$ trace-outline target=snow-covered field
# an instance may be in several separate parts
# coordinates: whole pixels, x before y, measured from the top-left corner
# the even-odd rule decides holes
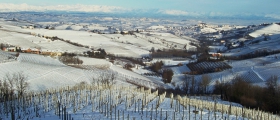
[[[242,108],[240,107],[231,106],[232,113],[230,115],[225,112],[229,110],[229,104],[221,101],[217,103],[216,111],[215,113],[215,102],[208,98],[202,101],[196,98],[191,99],[184,97],[183,98],[176,96],[166,99],[165,94],[151,93],[148,91],[144,92],[139,89],[135,89],[135,86],[129,83],[133,82],[144,85],[153,89],[154,85],[160,85],[160,82],[156,83],[153,79],[149,79],[130,71],[128,71],[113,65],[109,62],[105,60],[80,57],[83,61],[85,61],[83,66],[93,67],[90,69],[83,69],[67,66],[52,58],[38,55],[26,54],[21,53],[17,59],[13,61],[1,63],[0,67],[6,69],[1,69],[0,75],[3,79],[6,73],[22,72],[27,76],[30,89],[36,93],[43,95],[40,99],[38,95],[34,95],[30,102],[26,102],[25,112],[16,112],[16,116],[22,118],[47,120],[52,119],[62,119],[62,118],[66,112],[68,118],[79,119],[162,119],[181,119],[183,118],[198,119],[252,119],[257,115],[258,111],[250,110],[245,109],[246,114],[242,117]],[[77,91],[76,88],[69,90],[68,86],[73,86],[83,82],[90,84],[93,77],[97,77],[104,70],[94,66],[96,65],[101,65],[110,66],[106,69],[110,69],[118,73],[116,87],[112,90],[101,88],[82,87],[82,89]],[[70,92],[56,92],[52,89],[57,89],[65,87],[65,90]],[[263,118],[269,117],[273,119],[277,117],[263,112]],[[11,115],[0,114],[2,119],[10,119]],[[38,93],[38,91],[43,91],[48,90],[49,94],[47,95],[42,92]],[[184,66],[178,68],[178,70],[185,70]],[[64,106],[67,110],[63,113],[62,113]],[[60,114],[57,106],[60,105]],[[19,111],[24,108],[17,107]],[[254,64],[248,62],[248,66]],[[36,110],[34,111],[34,105],[36,105]],[[17,103],[19,107],[22,103]],[[3,106],[1,111],[5,111]],[[243,64],[241,63],[231,63],[234,64]],[[57,100],[61,102],[58,105],[57,101]],[[1,55],[5,55],[4,51]]]
[[[114,65],[107,60],[82,57],[78,57],[83,61],[83,65],[66,66],[55,58],[37,55],[20,53],[18,58],[5,52],[0,51],[0,67],[5,69],[0,69],[0,80],[5,78],[7,74],[11,74],[21,72],[27,77],[27,83],[29,83],[29,91],[45,93],[47,89],[52,94],[44,94],[42,99],[37,96],[29,100],[27,109],[22,112],[17,112],[19,119],[62,119],[58,114],[57,101],[60,101],[60,107],[65,107],[65,111],[70,118],[77,119],[186,119],[254,119],[261,117],[264,119],[278,119],[278,117],[269,114],[254,110],[242,109],[240,105],[234,105],[230,107],[228,102],[220,101],[215,105],[214,100],[206,100],[183,98],[176,96],[168,98],[163,94],[154,93],[134,88],[137,86],[143,86],[147,88],[176,88],[171,84],[164,84],[158,74],[154,73],[147,69],[139,68],[132,68],[132,72]],[[0,19],[0,43],[23,47],[24,48],[39,48],[43,50],[51,51],[81,53],[90,50],[89,48],[79,47],[73,45],[59,40],[53,41],[37,36],[54,36],[90,47],[96,49],[100,48],[105,49],[107,53],[118,56],[137,57],[149,56],[151,48],[160,49],[166,49],[170,48],[181,49],[186,45],[186,49],[197,49],[189,44],[197,41],[186,36],[178,36],[165,32],[149,32],[135,33],[135,35],[107,34],[98,34],[86,31],[97,29],[106,31],[107,27],[91,24],[66,24],[55,26],[55,30],[39,29],[23,29],[19,27],[23,25],[28,25],[28,23],[17,23],[10,21],[4,21]],[[213,90],[216,81],[225,82],[230,82],[237,75],[241,76],[249,82],[258,85],[263,86],[268,78],[273,75],[280,77],[278,72],[280,68],[280,64],[279,54],[269,56],[239,61],[232,61],[226,62],[233,68],[221,72],[209,73],[211,80],[208,90]],[[266,49],[271,50],[279,49],[279,26],[274,24],[250,34],[259,38],[255,39],[262,39],[261,35],[265,33],[264,31],[270,31],[266,34],[277,34],[272,36],[270,40],[241,48],[233,49],[229,52],[222,54],[228,56],[235,56],[253,52],[253,51]],[[114,86],[118,86],[113,90],[99,88],[85,87],[79,91],[77,89],[69,92],[53,92],[53,88],[61,89],[73,86],[83,82],[90,84],[99,77],[109,72],[113,72],[117,75]],[[174,73],[173,82],[179,85],[186,79],[184,73],[191,70],[185,65],[191,61],[188,59],[182,60],[162,59],[153,59],[152,63],[158,61],[163,61],[164,67],[172,69]],[[10,119],[11,115],[6,115],[1,112],[4,108],[0,107],[0,117],[3,119]],[[165,26],[153,26],[149,29],[165,29]],[[204,29],[203,32],[214,32],[217,30],[211,29]],[[196,75],[195,80],[200,82],[202,75]],[[127,22],[125,26],[128,27],[133,23]],[[233,29],[230,27],[226,27],[222,30]],[[48,25],[57,23],[41,23]],[[23,108],[16,108],[20,111]],[[184,64],[179,67],[178,64]],[[232,111],[228,111],[232,107]]]
[[[172,48],[181,49],[185,49],[184,47],[186,44],[186,49],[197,49],[193,46],[189,45],[190,42],[195,40],[186,36],[178,37],[169,33],[135,33],[135,35],[108,34],[98,34],[85,31],[87,30],[80,31],[78,30],[84,29],[82,24],[64,24],[56,26],[54,30],[42,29],[44,28],[26,29],[20,28],[22,24],[17,24],[17,22],[11,21],[6,21],[0,20],[1,31],[0,38],[0,42],[22,47],[23,48],[39,48],[51,51],[74,52],[81,53],[89,49],[74,46],[64,42],[60,41],[53,41],[43,38],[36,37],[28,34],[32,33],[33,35],[46,36],[52,37],[56,36],[65,40],[68,40],[74,43],[78,43],[96,49],[100,48],[105,49],[107,53],[114,54],[118,56],[135,57],[139,57],[148,56],[151,48],[158,49],[165,49]],[[100,25],[91,24],[86,24],[87,29],[93,29],[104,30],[105,28]],[[46,24],[53,25],[50,23],[43,23]],[[23,23],[27,25],[29,23]],[[58,24],[57,22],[52,24]]]
[[[98,34],[85,31],[79,31],[83,26],[87,26],[89,30],[96,29],[105,30],[106,27],[96,24],[64,24],[56,26],[56,30],[38,29],[24,29],[20,28],[20,25],[28,25],[28,23],[23,22],[19,22],[9,21],[5,21],[1,18],[0,23],[1,27],[0,38],[0,42],[17,46],[20,46],[24,48],[39,48],[43,50],[65,52],[76,52],[81,53],[90,49],[82,47],[78,47],[62,41],[53,41],[43,38],[30,35],[32,33],[37,35],[54,36],[76,43],[92,47],[96,49],[100,48],[105,49],[107,53],[119,56],[139,57],[148,56],[152,47],[156,49],[164,49],[174,47],[180,48],[182,49],[185,44],[187,48],[193,48],[188,44],[197,40],[183,36],[182,37],[176,36],[170,33],[162,32],[149,32],[135,33],[135,35],[107,34]],[[218,80],[230,79],[237,75],[241,75],[249,81],[247,82],[258,83],[262,83],[272,75],[278,75],[276,71],[278,70],[278,59],[274,59],[271,57],[265,57],[263,58],[258,58],[249,60],[237,61],[231,61],[227,63],[234,68],[232,69],[216,73],[209,74],[212,79],[211,85],[214,85],[215,81]],[[270,50],[274,50],[279,49],[279,37],[278,33],[279,25],[273,24],[256,31],[250,34],[257,36],[267,30],[271,32],[271,34],[277,34],[271,36],[270,40],[251,45],[248,45],[242,48],[233,49],[222,54],[226,56],[236,56],[253,52],[257,50],[261,50],[265,49]],[[146,80],[150,82],[157,83],[166,87],[158,78],[157,78],[151,80],[141,75],[150,72],[143,69],[134,69],[134,72],[128,71],[113,65],[106,61],[102,60],[85,58],[81,57],[84,62],[84,65],[92,65],[96,67],[109,66],[109,68],[115,71],[119,71],[124,76],[134,76],[133,79],[138,80],[135,78]],[[181,73],[191,71],[185,65],[191,61],[189,60],[175,61],[171,59],[155,59],[151,62],[162,61],[165,66],[175,66],[170,68],[175,72],[174,81],[182,79],[183,74]],[[17,60],[6,64],[7,57],[0,58],[8,67],[11,63],[11,67],[6,68],[13,68],[13,64],[25,64],[29,63],[19,61],[23,55],[21,55]],[[80,82],[79,79],[86,78],[86,76],[80,78],[76,77],[68,78],[66,74],[58,77],[66,80],[71,79],[75,83]],[[73,69],[72,73],[77,72],[78,75],[83,72],[70,66],[69,70]],[[56,65],[51,65],[51,69],[55,69],[69,68],[66,66],[60,68]],[[51,72],[50,74],[56,75],[56,70]],[[199,80],[201,76],[197,75],[195,79]],[[185,66],[178,67],[179,62]],[[41,23],[44,24],[59,24],[57,23],[48,23]],[[26,71],[24,67],[18,70]],[[47,80],[52,78],[43,78]],[[32,79],[36,80],[35,78],[31,77]],[[47,73],[43,72],[42,75]],[[261,39],[260,37],[255,39]],[[264,61],[261,63],[258,61]],[[78,76],[84,76],[83,74]],[[34,68],[32,67],[28,69]]]
[[[78,83],[82,82],[91,83],[94,78],[98,78],[99,74],[102,74],[102,72],[110,71],[114,71],[117,73],[116,84],[126,83],[125,86],[128,83],[132,83],[132,84],[145,86],[149,88],[154,88],[160,86],[166,86],[160,81],[152,80],[134,72],[126,70],[122,68],[118,67],[103,59],[96,59],[92,58],[80,57],[80,59],[84,61],[83,65],[75,67],[66,66],[56,59],[39,55],[31,54],[27,54],[21,53],[17,59],[13,59],[3,58],[6,56],[5,52],[0,52],[3,59],[0,64],[0,68],[6,68],[0,70],[0,78],[5,78],[6,75],[9,74],[11,75],[15,73],[21,72],[27,77],[27,81],[29,85],[31,91],[38,91],[65,86],[72,86]]]
[[[28,78],[27,82],[30,84],[30,89],[35,92],[49,89],[50,94],[42,97],[39,100],[38,95],[34,95],[33,102],[28,102],[24,105],[27,105],[26,112],[17,113],[16,116],[31,119],[43,119],[47,120],[52,119],[61,119],[64,113],[60,112],[61,116],[59,118],[57,101],[60,95],[63,97],[60,100],[61,110],[65,105],[67,117],[75,119],[146,119],[180,119],[184,118],[197,119],[250,119],[253,115],[252,111],[242,117],[241,112],[242,108],[232,106],[232,112],[229,116],[225,111],[229,107],[229,103],[225,104],[225,102],[219,101],[217,105],[217,111],[214,113],[214,101],[208,98],[202,101],[192,98],[192,99],[176,97],[172,98],[165,98],[164,95],[157,96],[157,92],[153,93],[147,92],[142,92],[136,89],[124,79],[137,80],[138,84],[151,84],[147,87],[153,88],[154,81],[132,72],[123,69],[113,65],[109,62],[101,59],[94,59],[81,57],[81,59],[85,61],[84,66],[105,65],[109,65],[109,69],[118,72],[119,76],[117,79],[116,88],[110,92],[105,89],[99,90],[95,88],[92,94],[89,93],[92,88],[86,87],[78,93],[75,89],[71,90],[73,92],[57,93],[55,94],[51,93],[54,88],[58,88],[72,86],[82,82],[90,83],[93,76],[99,74],[104,70],[97,70],[100,68],[83,69],[67,66],[52,58],[38,55],[26,54],[21,53],[16,61],[1,63],[0,67],[5,69],[1,69],[1,77],[5,77],[5,73],[23,72]],[[12,116],[3,114],[2,113],[1,118],[8,119]],[[268,116],[272,118],[276,117],[265,113],[262,117]],[[33,111],[35,103],[37,111]],[[109,103],[114,106],[115,107],[109,107]],[[112,97],[108,97],[111,92]],[[197,115],[194,111],[198,111]]]
[[[273,24],[266,26],[251,33],[249,35],[253,37],[259,37],[265,34],[267,35],[271,35],[280,34],[280,25],[276,24]]]

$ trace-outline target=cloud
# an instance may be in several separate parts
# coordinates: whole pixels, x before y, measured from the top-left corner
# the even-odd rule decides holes
[[[185,11],[177,10],[161,10],[163,11],[158,11],[161,13],[171,15],[189,15],[189,13]]]
[[[158,12],[162,14],[173,15],[189,16],[200,16],[201,14],[202,13],[190,12],[179,10],[159,10]]]
[[[36,6],[25,4],[14,4],[4,3],[0,3],[0,12],[11,12],[28,11],[48,11],[52,10],[57,11],[70,11],[87,12],[104,12],[109,13],[118,12],[122,12],[127,11],[127,9],[120,7],[112,6],[108,6],[90,5],[83,5],[79,4],[75,5],[62,5],[44,6]]]
[[[129,9],[121,7],[113,6],[93,5],[84,5],[80,4],[72,5],[57,5],[39,6],[24,4],[1,3],[0,3],[0,12],[9,12],[30,11],[42,12],[47,11],[59,11],[80,12],[94,12],[115,13],[134,13],[153,14],[170,15],[177,16],[181,16],[202,17],[216,17],[237,18],[263,18],[280,19],[280,15],[274,12],[272,14],[266,13],[258,13],[254,14],[247,12],[217,12],[213,11],[201,12],[195,12],[180,10],[175,10],[171,9],[167,10],[157,9]]]
[[[280,21],[280,15],[278,14],[268,14],[264,16],[268,18],[279,19]]]

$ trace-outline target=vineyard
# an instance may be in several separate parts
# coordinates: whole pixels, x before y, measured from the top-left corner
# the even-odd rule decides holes
[[[190,69],[192,74],[203,74],[208,73],[217,72],[232,68],[231,66],[224,62],[202,62],[198,63],[193,63],[187,64],[188,68]]]
[[[1,50],[0,51],[0,63],[6,63],[4,62],[14,61],[15,60],[15,56],[9,55],[11,54],[6,53]]]
[[[84,119],[88,120],[103,119],[127,119],[125,120],[134,119],[157,119],[161,120],[166,119],[178,120],[189,119],[241,119],[261,119],[274,120],[279,119],[279,116],[274,115],[257,110],[244,108],[231,105],[219,104],[215,100],[211,101],[189,98],[186,96],[173,96],[173,94],[169,95],[168,98],[166,93],[159,94],[158,91],[153,91],[149,89],[130,87],[120,87],[104,85],[95,86],[94,85],[79,84],[73,87],[66,87],[58,89],[52,89],[36,93],[34,92],[27,93],[24,97],[11,96],[8,101],[4,100],[0,103],[0,113],[1,119],[23,119],[34,120],[38,119],[42,120],[46,119],[77,120]]]
[[[31,54],[27,54],[21,53],[17,58],[17,60],[13,59],[11,62],[3,61],[4,63],[0,64],[0,68],[1,67],[6,69],[0,69],[0,80],[4,78],[7,74],[11,74],[21,72],[27,76],[27,81],[29,84],[30,90],[45,90],[51,88],[59,87],[64,86],[71,86],[81,82],[91,83],[92,79],[98,79],[99,76],[109,72],[114,72],[116,75],[116,84],[121,84],[128,83],[139,86],[143,86],[149,88],[156,88],[160,87],[164,84],[159,81],[152,81],[142,76],[115,66],[113,66],[109,63],[98,60],[93,59],[94,65],[79,65],[67,66],[63,64],[59,61],[50,57]],[[91,60],[86,60],[87,62]]]
[[[272,119],[270,120],[279,119],[279,116],[253,109],[244,108],[230,104],[221,103],[216,99],[205,99],[203,100],[192,97],[184,96],[173,96],[173,94],[168,94],[164,92],[158,92],[156,88],[165,88],[169,87],[160,81],[156,81],[150,80],[144,77],[137,76],[128,71],[107,63],[103,65],[87,65],[67,66],[56,60],[49,57],[25,54],[20,54],[16,61],[2,63],[0,66],[5,69],[0,69],[0,76],[5,76],[5,73],[12,73],[22,71],[28,76],[28,81],[32,87],[31,90],[22,97],[15,94],[7,99],[0,98],[0,119],[24,119],[33,120],[40,119],[40,120],[47,119],[75,120],[85,119],[89,120],[102,119],[160,119],[205,119]],[[235,71],[244,77],[259,78],[259,74],[255,72],[260,68],[251,69],[250,74],[245,72],[226,70],[222,72],[208,73],[211,78],[229,79]],[[112,76],[114,73],[114,82],[109,85],[103,83],[98,79],[108,79],[103,76]],[[196,64],[202,66],[209,66],[222,67],[228,64],[218,63],[209,63]],[[180,74],[180,72],[186,70],[186,66],[174,67],[176,74]],[[201,75],[195,77],[196,81],[201,79]],[[210,85],[214,84],[216,80],[212,80]],[[226,71],[228,76],[222,76]],[[37,89],[42,91],[38,92],[33,92]],[[141,89],[134,86],[143,86]]]

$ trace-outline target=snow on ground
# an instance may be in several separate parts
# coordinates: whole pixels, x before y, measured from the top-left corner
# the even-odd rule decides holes
[[[147,56],[149,53],[149,51],[144,49],[138,48],[140,46],[130,45],[125,45],[114,42],[109,39],[108,38],[98,34],[85,32],[86,31],[81,31],[59,30],[53,30],[38,29],[34,30],[25,30],[26,32],[30,32],[42,35],[53,36],[59,36],[57,37],[62,38],[65,40],[69,40],[72,42],[80,43],[80,44],[93,47],[97,49],[101,48],[106,50],[106,52],[122,56],[138,57]],[[52,42],[52,41],[41,38],[31,36],[23,35],[22,34],[19,38],[16,33],[12,35],[9,33],[2,33],[1,38],[0,40],[1,42],[13,45],[19,46],[19,45],[24,48],[27,48],[34,47],[46,49],[54,51],[79,52],[79,53],[89,50],[87,49],[73,46],[63,42],[59,41]],[[15,30],[22,29],[20,28],[19,28]]]
[[[103,27],[103,26],[96,24],[92,24],[94,25],[89,25],[88,28],[90,30],[104,30],[109,29],[107,27]]]
[[[23,48],[30,48],[31,45],[34,49],[34,47],[38,47],[39,48],[40,46],[34,43],[33,42],[26,39],[21,36],[18,36],[18,33],[14,33],[1,31],[0,36],[0,41],[1,43],[13,45],[17,46],[21,46]]]
[[[70,26],[66,24],[61,25],[54,28],[57,30],[65,30]]]
[[[223,31],[221,30],[228,31],[234,29],[234,27],[224,26],[223,27],[215,28],[219,31]]]
[[[249,34],[251,36],[257,38],[255,37],[259,37],[263,35],[264,34],[271,35],[280,34],[280,26],[277,24],[273,24],[269,25],[253,32]]]
[[[209,73],[205,75],[208,75],[211,79],[211,81],[209,85],[209,91],[213,90],[216,81],[223,82],[231,82],[231,81],[235,76],[239,76],[243,78],[248,82],[254,84],[254,85],[265,86],[265,81],[270,78],[270,77],[275,75],[278,76],[278,83],[280,83],[280,76],[278,71],[280,70],[280,54],[275,54],[277,55],[271,55],[269,56],[250,59],[245,60],[231,61],[225,62],[228,64],[233,67],[230,69],[219,72]],[[187,66],[182,66],[180,67],[176,66],[172,66],[174,67],[169,67],[173,70],[174,74],[172,81],[176,83],[178,85],[176,86],[181,85],[184,80],[186,80],[186,76],[181,73],[188,71],[188,70]],[[201,81],[201,79],[202,75],[198,75],[194,76],[196,81]]]
[[[265,57],[256,58],[245,60],[236,61],[232,61],[228,62],[230,66],[234,67],[229,71],[233,74],[231,75],[239,75],[248,80],[248,82],[255,83],[253,84],[258,84],[263,86],[266,80],[270,78],[272,75],[276,75],[279,79],[279,74],[278,72],[280,68],[279,64],[280,60],[278,56],[280,55],[278,53],[277,55],[273,55]]]
[[[118,87],[114,89],[100,89],[96,88],[84,89],[79,88],[78,92],[74,90],[67,90],[57,93],[57,92],[45,94],[41,93],[41,95],[34,95],[32,99],[28,99],[26,103],[35,103],[24,106],[25,111],[16,113],[17,117],[25,118],[33,120],[43,120],[62,119],[66,117],[69,119],[87,120],[98,119],[106,120],[119,119],[131,119],[135,120],[146,119],[166,119],[164,120],[174,119],[178,120],[183,119],[199,119],[203,120],[216,119],[229,119],[246,120],[253,119],[261,113],[261,119],[269,117],[272,119],[278,119],[278,116],[272,115],[258,111],[250,111],[236,106],[240,105],[228,103],[220,104],[223,102],[215,98],[212,100],[190,97],[191,99],[184,97],[178,97],[165,98],[165,93],[158,96],[157,92],[151,93],[149,91],[145,91],[133,88],[124,88]],[[23,111],[22,105],[17,102],[13,102],[19,106],[15,108],[15,111]],[[1,114],[1,119],[11,119],[10,114]],[[229,108],[232,113],[228,114]],[[58,104],[57,102],[58,97],[60,102]],[[37,110],[34,110],[35,106]]]
[[[127,82],[132,83],[138,85],[142,85],[153,88],[160,86],[165,86],[161,81],[148,78],[134,72],[118,67],[107,61],[103,59],[88,58],[84,57],[78,57],[84,62],[81,68],[93,68],[91,69],[83,69],[67,66],[62,63],[56,59],[46,56],[37,55],[33,54],[28,54],[20,53],[20,54],[16,61],[12,61],[10,62],[4,61],[4,63],[0,63],[0,67],[4,68],[6,69],[1,69],[0,78],[4,78],[6,74],[11,74],[19,72],[23,72],[23,74],[27,76],[27,81],[30,85],[30,90],[35,91],[39,91],[47,89],[52,88],[63,86],[71,86],[81,82],[91,83],[93,77],[98,78],[99,73],[105,72],[109,70],[115,71],[117,74],[117,84],[124,83],[122,84],[127,85]]]
[[[155,58],[150,62],[153,63],[162,61],[165,66],[171,66],[181,64],[187,64],[191,61],[188,59],[182,58],[178,58],[178,59],[177,61],[175,57],[174,59],[168,58]]]
[[[186,72],[190,72],[191,71],[186,65],[182,65],[182,66],[171,67],[172,71],[173,69],[174,74],[182,74]]]
[[[254,53],[255,51],[262,50],[266,50],[270,51],[272,50],[276,50],[280,49],[279,45],[280,43],[280,35],[279,34],[271,36],[271,39],[266,41],[262,41],[264,39],[257,38],[254,40],[261,40],[259,43],[246,45],[246,46],[233,49],[231,49],[227,51],[225,52],[227,53],[222,53],[222,55],[229,56],[237,56],[246,54],[250,53]]]
[[[121,56],[125,56],[140,57],[148,55],[149,51],[152,47],[156,48],[167,48],[167,46],[163,43],[162,39],[172,43],[188,44],[191,41],[184,38],[180,38],[176,36],[169,33],[136,33],[136,35],[107,34],[102,35],[102,34],[89,33],[84,31],[78,31],[64,30],[65,29],[70,26],[77,30],[83,25],[66,25],[58,26],[62,30],[30,29],[22,29],[16,26],[13,26],[14,22],[0,22],[2,29],[11,30],[22,32],[30,32],[43,35],[52,36],[58,36],[58,37],[85,45],[91,46],[95,48],[102,48],[106,50],[106,52]],[[273,74],[278,74],[272,71],[278,71],[277,62],[273,62],[262,66],[255,61],[246,60],[244,61],[230,61],[229,63],[233,68],[229,70],[217,73],[212,73],[209,75],[213,76],[213,81],[220,80],[223,78],[232,78],[232,76],[238,74],[243,76],[246,78],[251,79],[250,82],[263,83],[261,82],[267,79]],[[24,34],[18,33],[14,33],[1,31],[0,36],[0,42],[7,43],[15,45],[20,45],[26,47],[30,47],[30,46],[57,51],[65,50],[70,52],[76,51],[80,52],[88,50],[88,49],[78,47],[59,41],[50,41],[46,39]],[[271,35],[271,40],[265,41],[261,41],[260,43],[240,48],[229,50],[231,51],[222,54],[228,56],[240,55],[253,52],[253,51],[261,49],[279,49],[279,41],[279,36],[275,35]],[[119,71],[124,72],[124,75],[130,76],[134,76],[138,77],[142,79],[148,79],[140,75],[148,70],[134,70],[137,74],[132,74],[133,72],[126,73],[128,72],[116,66],[111,66],[111,69],[115,69],[115,71]],[[182,64],[187,64],[190,60],[185,60],[175,61],[171,59],[155,59],[151,62],[163,61],[166,66]],[[190,71],[185,65],[180,67],[171,67],[171,68],[177,76],[181,76],[182,72]],[[267,29],[273,32],[277,32],[278,25],[273,24],[261,29],[262,31]],[[99,64],[98,59],[91,60],[97,62],[95,63],[90,62],[87,58],[82,58],[85,64]],[[100,25],[90,25],[91,29],[101,27]],[[228,73],[230,75],[220,75]],[[257,30],[256,33],[260,33]],[[175,76],[174,79],[178,79]],[[270,46],[269,48],[266,46]]]
[[[116,43],[109,41],[111,40],[98,34],[85,32],[86,31],[80,31],[62,30],[50,30],[41,29],[37,30],[30,30],[30,31],[41,34],[42,35],[52,36],[56,36],[65,40],[70,40],[72,42],[81,43],[79,44],[90,46],[99,47],[97,48],[102,47],[102,43],[103,44],[117,45]]]
[[[80,55],[79,60],[80,58],[83,62],[83,65],[107,65],[111,66],[112,62],[111,64],[110,62],[103,59],[92,58],[86,57],[81,57]]]
[[[65,42],[56,40],[57,41],[52,41],[49,39],[42,38],[40,37],[36,37],[32,35],[26,34],[17,33],[13,33],[9,32],[1,31],[0,36],[0,42],[6,44],[8,44],[16,46],[20,46],[20,47],[25,49],[32,48],[38,48],[49,51],[64,52],[68,52],[81,53],[85,51],[86,51],[90,50],[85,48],[75,46]]]
[[[145,73],[154,73],[151,71],[146,69],[140,68],[132,68],[132,71],[139,74],[143,75]]]
[[[149,33],[151,34],[158,38],[163,39],[167,41],[172,42],[183,44],[189,44],[190,42],[190,41],[183,39],[180,38],[170,33]]]
[[[200,32],[207,33],[213,33],[218,31],[212,28],[204,28],[200,30],[202,31]]]
[[[177,45],[179,49],[183,49],[184,44],[187,44],[191,41],[184,39],[182,39],[169,33],[160,33],[162,34],[153,33],[152,36],[144,36],[140,34],[136,33],[135,35],[107,34],[101,34],[91,33],[84,31],[77,31],[78,29],[82,29],[83,25],[67,25],[65,24],[57,27],[59,28],[55,30],[39,29],[23,29],[17,26],[10,25],[4,24],[2,29],[6,30],[22,32],[28,34],[32,33],[38,35],[38,34],[51,37],[56,36],[65,40],[69,40],[73,42],[92,47],[96,49],[101,48],[106,50],[106,52],[120,56],[133,57],[141,57],[149,55],[149,51],[152,48],[158,49],[162,49],[169,48],[173,43]],[[81,52],[85,51],[87,49],[82,49],[79,51],[74,47],[66,44],[64,45],[61,42],[57,43],[51,43],[52,41],[41,38],[37,38],[25,35],[20,35],[20,33],[11,34],[7,32],[7,34],[2,33],[3,39],[2,37],[1,41],[9,43],[13,45],[20,45],[24,47],[28,47],[33,46],[39,47],[56,51],[61,51],[65,49],[69,51],[69,52],[74,51]],[[171,43],[168,46],[168,43],[161,40],[162,39]],[[52,49],[51,45],[58,45]],[[101,27],[96,25],[89,25],[95,27]],[[72,30],[64,30],[68,28]],[[17,41],[15,40],[21,39],[21,41]],[[59,46],[63,46],[62,48],[57,47]],[[84,29],[89,29],[88,27]],[[75,49],[70,49],[72,47]]]

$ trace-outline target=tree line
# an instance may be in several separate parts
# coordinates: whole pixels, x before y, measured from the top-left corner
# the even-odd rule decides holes
[[[161,49],[156,50],[153,48],[150,50],[151,52],[150,56],[153,58],[157,58],[166,57],[170,58],[173,57],[181,57],[185,58],[190,57],[196,52],[192,52],[185,50],[177,50],[173,49],[165,50],[159,50]]]
[[[158,61],[154,63],[150,66],[150,68],[151,70],[159,74],[161,74],[163,82],[166,83],[170,83],[172,82],[172,78],[174,74],[173,70],[169,69],[163,69],[163,65],[164,65],[162,61]]]
[[[184,79],[182,83],[176,86],[176,89],[178,93],[189,94],[189,95],[202,94],[209,94],[212,92],[209,89],[209,85],[211,80],[211,76],[210,76],[206,74],[202,75],[200,80],[196,80],[194,76],[195,75],[188,75],[186,73]]]
[[[266,83],[264,87],[253,85],[249,83],[243,78],[239,76],[235,76],[233,80],[229,83],[230,82],[217,81],[215,85],[213,93],[216,94],[220,94],[222,99],[229,101],[235,102],[239,103],[244,106],[258,109],[258,108],[265,111],[269,111],[275,113],[280,111],[280,86],[278,82],[278,76],[271,76],[267,81],[266,79]]]
[[[26,80],[27,80],[27,76],[22,73],[24,72],[19,72],[15,73],[12,74],[8,73],[7,73],[4,78],[0,79],[0,102],[4,103],[3,104],[3,111],[0,112],[6,113],[7,116],[10,112],[12,116],[11,119],[14,120],[15,120],[15,108],[16,106],[14,102],[10,102],[16,99],[20,105],[23,105],[25,103],[25,99],[24,98],[26,93],[29,88],[29,85]]]
[[[16,73],[12,73],[14,74],[7,73],[3,79],[0,79],[0,91],[1,101],[10,100],[12,95],[16,94],[19,96],[17,97],[22,97],[26,92],[28,90],[28,86],[29,86],[26,80],[27,80],[27,76],[22,73],[24,72],[18,72]]]
[[[84,52],[84,53],[87,57],[98,58],[100,58],[105,59],[105,58],[107,55],[106,51],[103,49],[99,48],[99,49],[96,50],[98,51],[93,51],[95,50]]]
[[[266,50],[260,50],[250,53],[238,56],[223,56],[224,59],[229,60],[242,60],[254,58],[268,56],[268,55],[279,54],[280,52],[280,50],[274,50],[270,51]],[[276,56],[275,58],[277,58]]]
[[[59,55],[59,59],[62,63],[67,64],[83,64],[83,61],[79,59],[76,55],[77,54],[71,53],[66,53],[62,54],[60,57]]]

